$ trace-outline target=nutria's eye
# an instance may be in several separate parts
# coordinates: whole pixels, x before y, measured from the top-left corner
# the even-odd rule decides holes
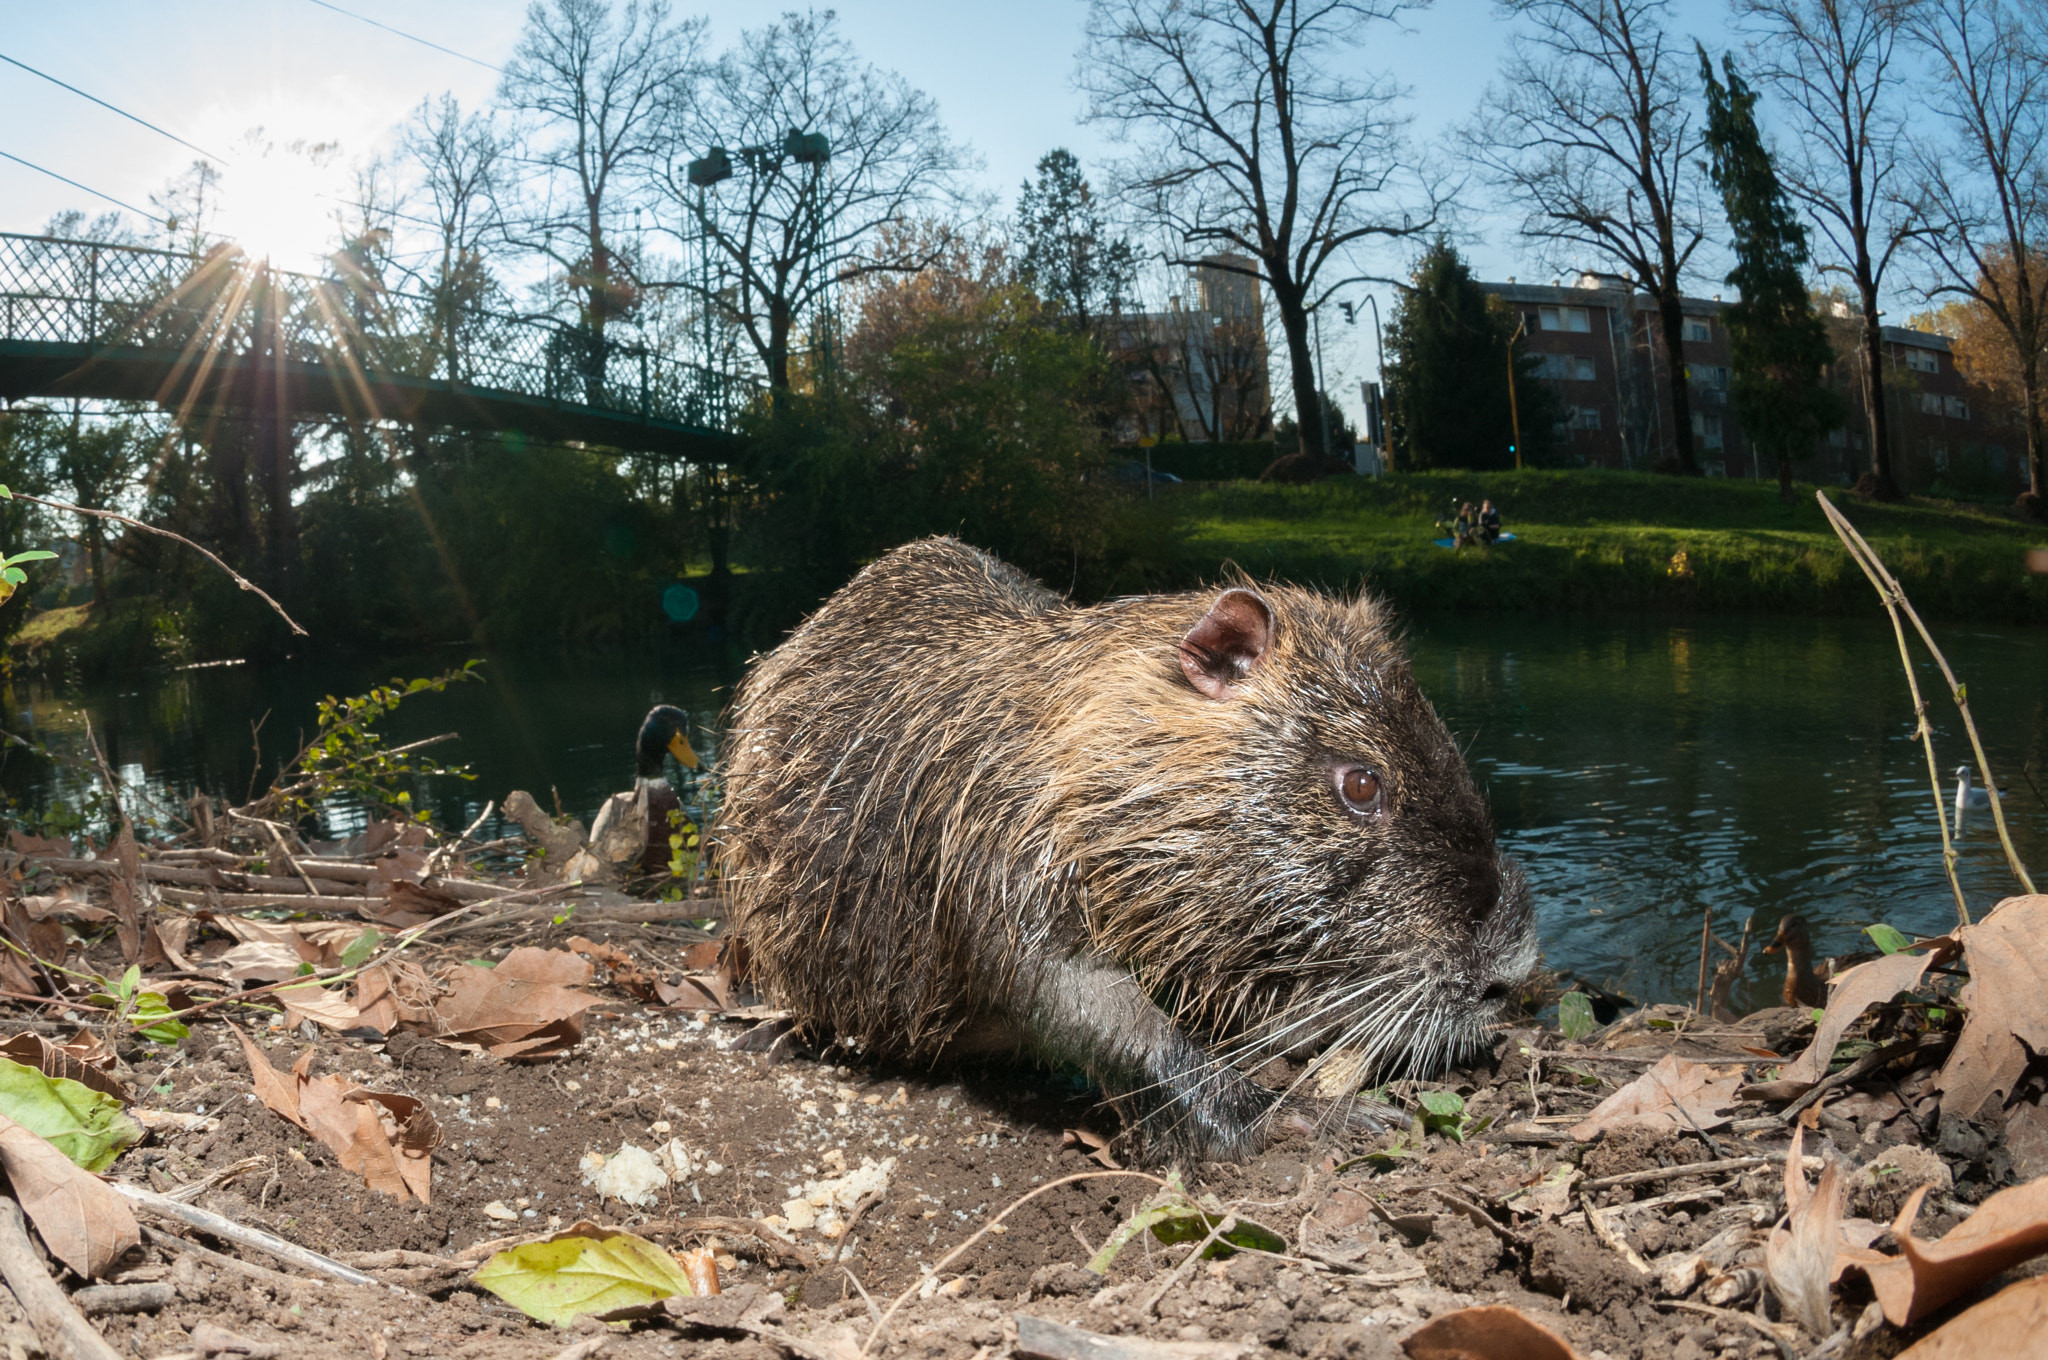
[[[1384,812],[1384,803],[1382,781],[1376,772],[1364,766],[1349,765],[1337,767],[1333,772],[1336,789],[1345,805],[1354,813],[1364,816],[1378,816]]]

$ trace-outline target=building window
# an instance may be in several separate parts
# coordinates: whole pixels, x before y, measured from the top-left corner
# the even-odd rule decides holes
[[[1692,425],[1694,434],[1701,442],[1703,447],[1708,450],[1720,450],[1724,448],[1723,422],[1720,414],[1695,411],[1692,415]]]
[[[1595,377],[1594,362],[1588,357],[1557,354],[1539,355],[1536,376],[1547,381],[1592,381]]]
[[[1683,331],[1683,338],[1686,342],[1707,343],[1711,341],[1711,326],[1709,322],[1689,319],[1684,322]]]
[[[1727,366],[1713,365],[1693,365],[1688,368],[1693,381],[1697,386],[1705,388],[1725,389],[1729,386],[1730,371]]]
[[[1601,411],[1596,407],[1579,407],[1574,409],[1570,422],[1571,429],[1588,430],[1598,430],[1602,428]]]
[[[1965,421],[1970,419],[1970,410],[1967,402],[1963,397],[1943,397],[1943,413],[1950,418]]]
[[[1590,333],[1590,314],[1587,308],[1546,306],[1538,309],[1543,330],[1585,333]]]
[[[1917,393],[1917,403],[1918,409],[1922,414],[1940,415],[1942,411],[1942,398],[1935,393]]]
[[[1939,363],[1937,355],[1933,352],[1915,347],[1904,347],[1903,351],[1906,367],[1914,372],[1935,373],[1939,371]]]

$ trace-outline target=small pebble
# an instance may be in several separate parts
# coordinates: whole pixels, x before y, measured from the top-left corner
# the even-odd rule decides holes
[[[502,1102],[497,1096],[491,1096],[486,1098],[484,1104],[486,1109],[495,1110],[501,1108]]]
[[[569,1080],[564,1083],[564,1089],[571,1093],[579,1092],[581,1088],[580,1082],[573,1080]]]
[[[495,1220],[504,1221],[516,1221],[519,1216],[518,1212],[504,1204],[503,1201],[493,1201],[484,1206],[483,1212],[485,1216]]]
[[[1210,1337],[1209,1331],[1205,1326],[1198,1324],[1190,1324],[1179,1329],[1177,1336],[1179,1340],[1194,1342],[1207,1341]]]
[[[667,1134],[671,1132],[671,1125],[669,1121],[665,1120],[656,1120],[650,1127],[652,1132],[658,1134]]]

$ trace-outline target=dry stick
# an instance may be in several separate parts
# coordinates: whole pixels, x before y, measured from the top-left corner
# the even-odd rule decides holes
[[[1746,1313],[1683,1300],[1658,1299],[1654,1301],[1655,1306],[1692,1312],[1705,1316],[1736,1322],[1757,1331],[1773,1343],[1786,1360],[1798,1360],[1795,1350],[1764,1321]]]
[[[1075,1174],[1046,1184],[1017,1199],[938,1262],[931,1271],[932,1278],[937,1276],[1018,1208],[1041,1195],[1063,1186],[1088,1180],[1117,1177],[1144,1179],[1163,1189],[1169,1188],[1166,1181],[1142,1172],[1117,1170]],[[921,1278],[898,1296],[874,1327],[860,1353],[863,1358],[872,1352],[890,1319],[923,1285]]]
[[[15,491],[10,494],[12,499],[38,504],[50,508],[114,521],[179,542],[201,554],[231,577],[242,590],[254,593],[272,608],[298,636],[308,636],[275,599],[235,571],[210,550],[178,534],[116,512],[88,508]]]
[[[78,1311],[50,1276],[29,1238],[20,1206],[12,1197],[0,1196],[0,1272],[43,1344],[57,1360],[120,1360],[118,1353]]]
[[[1932,1036],[1933,1042],[1923,1043],[1923,1036],[1911,1036],[1867,1053],[1839,1072],[1824,1077],[1780,1112],[1779,1119],[1789,1124],[1801,1113],[1828,1093],[1847,1085],[1901,1057],[1925,1053],[1931,1057],[1938,1051],[1944,1053],[1954,1045],[1954,1036]]]
[[[1941,834],[1944,866],[1954,895],[1960,925],[1970,925],[1970,916],[1956,870],[1957,854],[1952,840],[1927,710],[1928,706],[1921,693],[1904,630],[1898,602],[1878,573],[1882,569],[1866,559],[1867,545],[1822,493],[1816,492],[1821,508],[1856,564],[1877,591],[1891,621],[1912,700],[1917,723],[1915,735],[1924,748],[1937,819]]]
[[[321,895],[315,883],[292,855],[284,840],[277,824],[268,820],[249,816],[230,810],[230,818],[251,821],[265,828],[284,862],[303,882],[312,896],[317,897]]]
[[[120,1181],[109,1181],[109,1185],[144,1210],[184,1224],[246,1248],[257,1250],[302,1270],[353,1285],[377,1285],[381,1283],[372,1276],[262,1230],[243,1225],[231,1219]]]
[[[2000,803],[1999,792],[1967,699],[1966,688],[1957,680],[1945,657],[1898,583],[1860,534],[1825,498],[1820,496],[1832,522],[1836,523],[1838,535],[1853,540],[1870,558],[1872,565],[1896,599],[1898,607],[1911,622],[1941,672],[1964,723],[1989,799],[1994,821],[2009,867],[2028,895],[2035,894],[2037,890],[2013,843]]]
[[[1695,1016],[1703,1016],[1707,987],[1709,945],[1711,938],[1712,905],[1708,903],[1704,906],[1699,968],[1694,1010]]]

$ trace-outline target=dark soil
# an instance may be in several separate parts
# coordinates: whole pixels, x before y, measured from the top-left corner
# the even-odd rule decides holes
[[[1567,1337],[1584,1355],[1682,1360],[1781,1353],[1753,1322],[1760,1291],[1752,1284],[1716,1315],[1672,1308],[1658,1285],[1590,1231],[1577,1199],[1541,1208],[1528,1195],[1560,1166],[1591,1179],[1784,1149],[1786,1128],[1699,1134],[1624,1130],[1585,1147],[1563,1133],[1574,1117],[1648,1065],[1653,1032],[1622,1025],[1589,1052],[1537,1031],[1506,1032],[1490,1061],[1441,1083],[1464,1094],[1473,1120],[1462,1143],[1440,1133],[1389,1135],[1358,1147],[1284,1143],[1253,1163],[1182,1168],[1189,1189],[1273,1228],[1290,1243],[1288,1260],[1249,1252],[1195,1266],[1159,1292],[1190,1248],[1139,1236],[1103,1279],[1080,1268],[1154,1186],[1109,1174],[1056,1188],[1025,1205],[948,1266],[939,1262],[1020,1196],[1060,1178],[1105,1171],[1065,1129],[1117,1136],[1116,1120],[1079,1080],[1019,1063],[928,1073],[735,1051],[749,1021],[642,1006],[610,990],[576,1047],[554,1061],[506,1061],[399,1032],[386,1041],[269,1029],[256,1039],[281,1070],[312,1049],[313,1069],[425,1099],[441,1127],[430,1206],[381,1196],[255,1098],[240,1046],[224,1024],[209,1020],[174,1050],[133,1052],[126,1076],[149,1107],[206,1114],[206,1126],[140,1144],[114,1170],[167,1191],[249,1157],[262,1165],[199,1197],[200,1205],[335,1256],[400,1248],[446,1258],[480,1243],[590,1220],[630,1227],[673,1247],[712,1246],[728,1291],[752,1283],[789,1300],[780,1327],[833,1355],[854,1360],[878,1310],[912,1290],[874,1354],[966,1360],[1003,1355],[1020,1311],[1112,1334],[1249,1343],[1252,1352],[1335,1360],[1400,1355],[1396,1340],[1424,1319],[1478,1303],[1509,1303]],[[147,1245],[121,1279],[171,1281],[177,1299],[157,1314],[96,1319],[117,1351],[144,1357],[192,1351],[192,1330],[205,1322],[296,1356],[552,1357],[579,1339],[539,1325],[456,1274],[391,1275],[405,1287],[355,1288],[280,1276],[257,1254],[253,1273],[171,1245]],[[1998,1129],[1961,1128],[1920,1147],[1918,1075],[1885,1104],[1853,1094],[1807,1135],[1807,1151],[1899,1168],[1853,1183],[1851,1211],[1884,1222],[1914,1184],[1936,1182],[1917,1232],[1937,1236],[1998,1184],[2047,1168],[2016,1167]],[[1767,1230],[1783,1209],[1781,1166],[1671,1178],[1591,1192],[1614,1231],[1655,1268],[1714,1241],[1732,1241],[1726,1268],[1760,1263]],[[852,1224],[789,1230],[809,1264],[771,1233],[693,1230],[677,1221],[713,1217],[787,1223],[786,1201],[869,1162],[888,1167],[887,1188]],[[584,1155],[681,1142],[698,1171],[645,1207],[604,1201],[584,1181]],[[767,1360],[781,1352],[748,1334],[649,1322],[610,1338],[606,1357],[697,1355]],[[658,967],[676,948],[658,927],[586,929]],[[1763,1034],[1662,1040],[1660,1048],[1728,1051]],[[517,942],[558,945],[567,928],[548,928]],[[29,1336],[0,1316],[0,1341]]]

